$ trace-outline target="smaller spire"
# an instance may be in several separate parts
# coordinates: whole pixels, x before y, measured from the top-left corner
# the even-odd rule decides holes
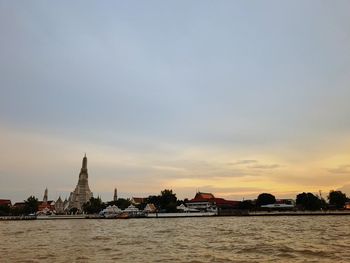
[[[118,199],[117,192],[117,188],[114,189],[114,194],[113,201],[117,201]]]
[[[47,186],[44,193],[43,202],[46,203],[47,203],[48,199],[48,191]]]

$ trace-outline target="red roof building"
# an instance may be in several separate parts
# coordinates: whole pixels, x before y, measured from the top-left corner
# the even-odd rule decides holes
[[[12,204],[11,205],[11,200],[7,199],[0,199],[0,206],[11,206]]]
[[[207,193],[197,192],[194,198],[189,201],[190,202],[198,202],[209,201],[211,199],[215,198],[213,194],[211,193]]]
[[[131,203],[135,205],[137,205],[145,202],[147,198],[137,197],[132,197],[131,199]]]
[[[189,200],[186,204],[188,208],[200,210],[198,211],[208,211],[214,209],[212,208],[219,209],[235,209],[239,208],[240,201],[235,201],[227,200],[222,198],[218,198],[214,197],[214,195],[210,193],[204,193],[198,192],[193,199]]]
[[[217,207],[222,208],[233,208],[231,209],[239,208],[239,206],[241,202],[239,201],[226,200],[222,198],[214,198],[210,200],[210,203],[215,204]]]
[[[25,202],[17,202],[12,206],[15,208],[23,208],[25,206]]]
[[[39,214],[43,214],[52,213],[54,210],[55,212],[55,202],[51,200],[52,201],[43,202],[45,201],[39,201],[38,212]]]

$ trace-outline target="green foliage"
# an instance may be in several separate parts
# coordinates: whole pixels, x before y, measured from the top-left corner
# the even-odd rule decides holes
[[[267,193],[263,193],[259,195],[256,202],[256,204],[259,208],[262,205],[274,204],[276,201],[276,199],[274,195]]]
[[[160,202],[160,206],[161,210],[165,210],[167,212],[176,212],[177,203],[177,199],[176,194],[173,193],[172,190],[164,189],[166,190],[161,191]]]
[[[107,203],[109,204],[106,205],[111,205],[111,206],[115,205],[121,209],[123,210],[127,208],[131,203],[130,199],[118,198],[117,201],[112,201]]]
[[[317,196],[318,197],[319,197],[321,209],[323,210],[327,210],[328,209],[328,205],[325,199],[321,197]]]
[[[100,197],[94,198],[95,197],[91,197],[89,201],[87,203],[83,204],[82,208],[85,213],[90,214],[97,214],[106,207],[104,203],[102,201]]]
[[[0,216],[8,216],[10,213],[10,206],[6,205],[0,205]]]
[[[329,204],[336,207],[338,209],[342,209],[347,201],[347,199],[346,194],[345,194],[340,191],[335,191],[331,190],[328,196]]]
[[[153,195],[154,196],[149,196],[147,199],[147,203],[151,203],[154,204],[157,209],[160,210],[160,195],[157,196]]]
[[[78,208],[74,207],[69,210],[69,214],[77,214],[78,210]]]
[[[10,215],[17,216],[23,215],[24,213],[24,207],[11,207],[10,211]]]
[[[179,206],[185,203],[184,200],[177,200],[177,203],[176,201],[177,206]]]
[[[303,193],[297,195],[296,199],[296,203],[299,208],[306,210],[320,210],[322,206],[322,200],[317,196],[311,193],[307,193],[303,192]]]
[[[154,204],[156,208],[160,211],[167,212],[176,212],[177,210],[176,208],[178,204],[181,204],[182,202],[177,200],[176,194],[171,190],[167,189],[161,191],[161,194],[156,196],[155,195],[151,196],[148,197],[146,202]]]
[[[145,206],[146,208],[147,202],[145,201],[141,203],[136,205],[136,207],[140,210],[144,210]]]
[[[118,198],[118,200],[116,202],[116,206],[117,206],[121,209],[123,210],[127,208],[127,207],[131,205],[131,202],[129,198],[126,199],[122,198]]]
[[[250,200],[246,200],[242,201],[239,205],[239,207],[240,209],[249,210],[253,209],[255,207],[253,202]]]
[[[31,196],[26,199],[28,200],[25,200],[24,209],[24,213],[27,214],[32,214],[37,212],[38,210],[39,203],[38,199],[34,196]]]

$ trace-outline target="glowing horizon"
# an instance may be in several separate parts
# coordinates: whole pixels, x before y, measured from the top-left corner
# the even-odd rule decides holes
[[[11,170],[25,181],[34,178],[40,182],[22,184],[9,178],[8,184],[15,189],[21,189],[21,193],[8,193],[14,200],[19,201],[32,194],[40,198],[45,187],[49,187],[49,194],[52,199],[69,195],[77,181],[82,158],[85,151],[79,151],[82,147],[90,149],[87,151],[90,187],[96,196],[100,195],[107,202],[112,196],[114,187],[118,187],[118,192],[124,197],[157,194],[164,189],[173,189],[179,198],[192,198],[197,190],[214,193],[214,195],[231,199],[253,199],[263,192],[273,193],[277,198],[294,198],[297,193],[304,192],[318,193],[321,189],[325,198],[330,190],[342,190],[348,194],[349,190],[346,183],[349,166],[339,165],[350,157],[346,153],[346,145],[344,145],[344,153],[334,157],[334,151],[329,151],[330,157],[324,156],[310,162],[304,161],[297,165],[272,155],[264,157],[256,153],[251,155],[226,152],[219,153],[215,150],[208,150],[188,149],[184,151],[180,148],[168,146],[168,155],[163,156],[167,149],[164,146],[162,155],[157,152],[141,153],[129,152],[124,149],[115,149],[106,145],[98,145],[58,138],[48,138],[41,134],[34,135],[27,132],[23,134],[8,134],[1,128],[0,133],[6,140],[7,149],[14,148],[2,157],[2,168]],[[135,180],[139,171],[143,172],[141,179]],[[22,144],[28,146],[18,152]],[[35,151],[35,155],[30,154]]]

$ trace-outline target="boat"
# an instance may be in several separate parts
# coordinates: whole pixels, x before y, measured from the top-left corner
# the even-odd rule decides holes
[[[129,213],[125,212],[122,213],[117,215],[115,218],[120,219],[129,219],[130,218]]]

